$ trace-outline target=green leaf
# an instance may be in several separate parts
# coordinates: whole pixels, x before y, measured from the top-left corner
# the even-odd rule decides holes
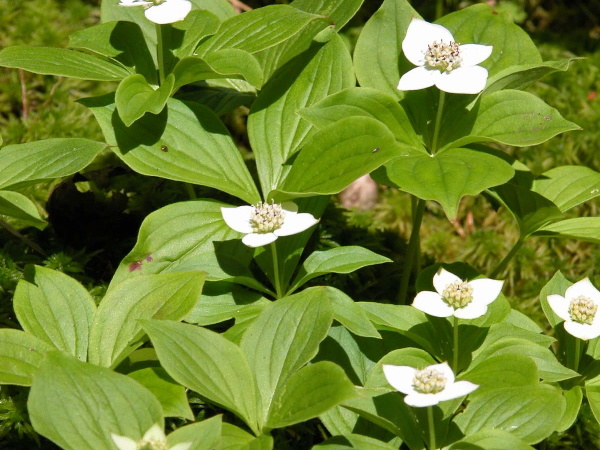
[[[576,239],[581,241],[594,243],[596,244],[600,243],[600,237],[598,233],[600,225],[600,217],[578,217],[580,218],[567,219],[545,225],[541,227],[536,231],[535,235],[550,237]]]
[[[115,102],[118,113],[125,126],[130,127],[137,120],[147,113],[158,114],[163,110],[174,86],[175,78],[173,75],[169,75],[161,86],[156,89],[150,85],[142,75],[136,74],[126,78],[120,83],[115,95]]]
[[[559,208],[549,200],[539,194],[511,183],[507,183],[493,188],[492,193],[500,200],[513,216],[517,222],[520,232],[522,238],[526,237],[540,229],[546,224],[554,220],[561,219],[563,215]]]
[[[126,374],[131,378],[135,380],[155,395],[160,402],[163,410],[164,417],[179,417],[194,421],[194,415],[189,405],[185,388],[172,379],[162,367],[150,367]]]
[[[286,169],[284,165],[292,155],[305,145],[306,141],[314,132],[313,126],[295,112],[315,103],[329,95],[355,85],[351,59],[345,44],[337,36],[328,43],[319,47],[315,46],[288,63],[277,72],[264,87],[252,107],[248,120],[248,134],[256,158],[257,168],[264,196],[268,199],[268,194],[280,184]]]
[[[273,439],[270,434],[262,434],[256,437],[233,425],[227,423],[223,423],[223,429],[219,450],[269,450],[273,449]]]
[[[564,71],[568,70],[570,63],[581,58],[571,58],[569,59],[554,61],[547,61],[540,63],[512,65],[488,78],[487,85],[484,91],[484,95],[503,89],[524,89],[547,75],[559,71]]]
[[[406,59],[402,52],[402,42],[412,18],[420,18],[419,14],[414,10],[406,0],[385,0],[380,8],[366,23],[359,37],[354,54],[354,61],[357,78],[361,86],[373,88],[394,97],[402,97],[402,93],[396,89],[401,75],[413,67]]]
[[[552,295],[552,294],[564,296],[567,288],[571,286],[573,283],[566,279],[560,271],[557,271],[550,281],[541,289],[539,297],[541,306],[544,313],[551,326],[554,328],[564,320],[556,314],[550,306],[547,300],[548,295]]]
[[[47,268],[36,266],[29,266],[26,270],[24,279],[20,280],[16,289],[13,302],[16,316],[24,330],[41,339],[58,349],[83,361],[87,359],[89,335],[91,326],[96,312],[96,306],[88,291],[78,282],[65,274]]]
[[[298,272],[292,285],[291,291],[295,290],[302,285],[311,279],[329,273],[341,273],[345,274],[353,272],[363,267],[390,262],[389,258],[384,257],[362,247],[356,246],[343,246],[327,250],[317,251],[313,252],[304,262]]]
[[[373,118],[384,124],[394,136],[397,142],[404,145],[425,151],[421,140],[414,130],[406,113],[395,98],[371,88],[358,88],[352,87],[329,96],[312,106],[298,112],[301,116],[320,129],[343,118],[356,116]]]
[[[399,156],[400,150],[392,135],[384,125],[374,119],[362,117],[349,117],[321,129],[308,140],[293,162],[290,170],[277,189],[277,198],[283,199],[297,197],[338,193],[358,178],[374,170],[393,158]]]
[[[50,352],[34,378],[27,405],[32,424],[36,431],[66,450],[94,450],[115,448],[111,433],[139,441],[144,433],[151,427],[156,424],[162,428],[164,422],[160,403],[148,390],[129,377],[90,364],[84,363],[60,352]]]
[[[564,212],[580,204],[600,196],[600,173],[584,166],[562,166],[551,169],[539,176],[534,182],[532,190],[542,195],[554,203],[563,212]]]
[[[307,12],[328,17],[333,23],[335,27],[335,30],[339,31],[356,13],[360,8],[364,1],[365,0],[295,0],[290,5],[294,7]]]
[[[596,420],[596,421],[600,423],[600,385],[586,385],[585,390],[586,397],[590,406],[590,408]]]
[[[189,100],[194,101],[210,108],[216,115],[220,116],[232,111],[240,106],[245,106],[249,108],[256,97],[256,89],[244,80],[228,78],[226,79],[217,79],[205,80],[200,86],[196,86],[197,90],[186,93],[179,92],[177,97],[183,100]]]
[[[516,146],[530,146],[542,143],[563,132],[581,129],[577,125],[564,119],[557,110],[551,107],[533,94],[516,90],[503,90],[484,96],[468,113],[446,115],[441,127],[440,140],[443,145],[441,152],[445,149],[464,146],[470,143],[479,142],[493,142]]]
[[[321,21],[324,27],[329,23],[325,17],[305,12],[287,5],[270,5],[237,15],[222,23],[217,33],[199,46],[196,53],[200,56],[204,56],[210,51],[218,50],[224,48],[236,48],[252,53],[260,52],[276,45],[288,39],[298,33],[312,22]]]
[[[103,81],[118,81],[131,74],[128,70],[120,66],[88,54],[61,48],[43,47],[11,46],[0,51],[0,67],[20,68],[30,72],[48,75],[62,76],[81,79]]]
[[[99,307],[90,334],[89,362],[105,367],[114,367],[136,348],[144,342],[144,334],[138,320],[150,318],[180,320],[189,312],[200,297],[204,280],[204,272],[180,272],[145,275],[125,280],[120,283],[111,286]]]
[[[4,328],[0,330],[0,385],[8,384],[13,385],[30,386],[34,375],[40,366],[47,352],[54,348],[42,340],[30,334],[20,330]]]
[[[374,450],[395,450],[399,447],[370,437],[357,434],[348,434],[341,436],[334,436],[319,444],[313,447],[314,450],[322,449],[329,450],[341,450],[352,449],[361,450],[365,449]]]
[[[146,115],[127,128],[120,119],[110,96],[105,96],[87,100],[82,103],[91,108],[103,131],[106,140],[120,158],[135,171],[142,174],[213,187],[240,198],[252,204],[258,202],[259,196],[254,183],[240,153],[224,125],[210,109],[199,104],[185,103],[172,98],[168,100],[166,109],[158,115]]]
[[[541,385],[498,389],[472,399],[465,410],[454,421],[465,435],[469,436],[483,429],[499,429],[509,432],[528,444],[534,444],[549,436],[556,428],[560,422],[565,410],[565,401],[561,394],[560,390],[549,385],[539,384]]]
[[[42,230],[47,226],[47,222],[42,218],[38,209],[35,204],[26,196],[17,192],[7,191],[0,191],[0,215],[6,215],[17,219],[24,224],[30,225]]]
[[[469,395],[471,399],[495,389],[537,385],[539,381],[539,372],[536,363],[530,358],[524,355],[516,353],[494,355],[482,360],[477,364],[473,363],[470,369],[460,375],[460,379],[469,381],[478,385],[478,389]]]
[[[173,51],[174,56],[180,59],[193,55],[198,44],[205,38],[215,33],[218,29],[221,22],[220,18],[212,12],[205,10],[194,10],[189,13],[185,20],[173,23],[172,26],[174,30],[181,30],[184,32],[182,42]],[[202,0],[202,4],[207,4]],[[177,33],[172,31],[173,35]]]
[[[252,430],[257,431],[257,403],[254,376],[240,348],[236,345],[217,333],[200,327],[168,321],[148,320],[143,322],[143,326],[150,337],[159,357],[161,364],[176,381],[198,393],[212,402],[216,403],[233,412],[245,421]]]
[[[333,287],[327,287],[327,294],[332,303],[334,311],[334,319],[340,323],[354,334],[358,336],[381,339],[381,336],[369,319],[367,315],[358,304],[343,292]]]
[[[465,195],[476,195],[488,188],[505,183],[513,177],[514,170],[509,163],[491,154],[465,148],[454,148],[433,155],[423,154],[413,154],[397,158],[388,163],[376,173],[375,178],[386,182],[421,199],[438,201],[441,205],[448,217],[452,220],[456,218],[460,201]]]
[[[2,160],[2,171],[0,171],[0,189],[16,189],[43,181],[71,175],[85,168],[107,145],[103,143],[79,138],[56,138],[28,143],[11,145],[0,149],[0,156]]]
[[[498,429],[485,429],[470,435],[451,445],[447,450],[534,450],[534,448],[524,443],[521,439],[506,431]]]
[[[560,423],[557,427],[556,432],[562,432],[567,431],[575,422],[577,420],[582,403],[583,397],[583,392],[581,386],[575,386],[570,389],[561,391],[566,402],[566,409]]]
[[[222,420],[222,416],[218,415],[205,420],[178,428],[167,437],[168,446],[173,448],[176,444],[185,443],[191,443],[190,450],[213,450],[217,448],[221,449],[220,444],[223,425]]]
[[[266,425],[270,428],[281,428],[308,420],[317,416],[343,401],[356,396],[355,388],[340,367],[330,362],[322,361],[304,367],[290,376],[288,380],[278,389],[273,399],[273,405],[270,410]]]
[[[291,376],[316,355],[320,343],[326,336],[333,319],[333,312],[330,302],[323,300],[322,294],[323,288],[306,289],[300,293],[279,300],[267,306],[245,332],[240,345],[255,375],[262,406],[262,414],[258,421],[261,426],[267,421],[277,391],[285,386]]]
[[[261,88],[263,81],[263,74],[261,66],[255,57],[251,54],[243,50],[237,49],[222,49],[215,52],[211,52],[202,58],[191,56],[181,59],[177,64],[173,70],[173,74],[176,80],[175,85],[175,90],[187,84],[208,79],[225,78],[237,78],[245,80],[254,86]]]
[[[436,22],[450,30],[456,41],[465,44],[475,43],[480,44],[493,45],[493,54],[479,65],[488,69],[490,77],[511,66],[527,64],[534,64],[543,63],[536,46],[526,32],[516,25],[509,14],[501,12],[485,4],[477,4],[445,16]]]
[[[77,30],[69,36],[69,47],[74,49],[90,51],[104,57],[111,58],[128,68],[130,72],[141,74],[151,83],[157,83],[157,70],[151,53],[145,40],[140,26],[132,22],[115,21],[99,24],[81,30]]]

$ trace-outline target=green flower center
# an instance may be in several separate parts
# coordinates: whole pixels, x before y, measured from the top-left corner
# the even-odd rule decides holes
[[[432,44],[428,45],[428,49],[425,54],[425,61],[429,67],[443,71],[449,72],[458,67],[459,67],[462,61],[460,54],[459,44],[455,42],[445,43],[442,41],[439,42],[435,41]]]
[[[570,302],[568,310],[572,320],[579,323],[584,324],[592,324],[593,321],[598,308],[598,306],[592,300],[587,297],[583,296],[579,296]]]
[[[285,214],[280,204],[271,204],[260,202],[254,207],[254,211],[251,213],[250,220],[250,224],[254,233],[267,233],[272,232],[280,228],[284,222]]]
[[[473,288],[467,281],[457,281],[447,285],[442,294],[443,301],[455,309],[463,308],[473,301]]]
[[[142,440],[139,445],[139,450],[168,450],[168,446],[166,442],[167,441],[161,440],[152,439],[150,440]]]
[[[438,370],[431,368],[424,368],[426,369],[417,370],[414,376],[412,384],[413,387],[417,392],[425,394],[435,394],[441,392],[446,387],[446,377]]]

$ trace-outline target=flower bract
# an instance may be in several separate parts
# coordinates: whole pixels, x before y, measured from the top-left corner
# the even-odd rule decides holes
[[[587,277],[566,289],[564,297],[556,294],[548,295],[547,300],[550,306],[559,317],[564,320],[564,327],[567,332],[576,337],[585,340],[593,339],[600,336],[600,315],[597,314],[600,303],[600,292],[592,284]]]
[[[148,20],[158,24],[166,24],[184,20],[187,15],[192,9],[192,3],[188,0],[154,0],[150,1],[142,0],[121,0],[119,5],[128,7],[135,6],[143,6],[145,9],[145,15]]]
[[[468,381],[457,381],[456,383],[454,373],[446,362],[439,364],[431,365],[420,370],[409,366],[383,365],[383,372],[389,384],[400,392],[407,394],[404,400],[408,405],[418,407],[423,407],[435,405],[442,401],[458,398],[467,395],[479,387],[479,386]]]
[[[493,47],[479,44],[459,44],[455,41],[451,33],[443,26],[429,23],[420,19],[413,19],[408,27],[406,35],[402,43],[402,49],[407,59],[417,67],[404,74],[401,78],[397,88],[401,90],[416,90],[434,86],[448,93],[475,94],[480,92],[484,89],[488,75],[487,69],[477,65],[487,59],[491,54]]]
[[[436,291],[422,291],[417,294],[412,305],[416,308],[430,315],[438,317],[448,317],[452,316],[463,319],[473,319],[485,315],[488,305],[496,299],[501,291],[503,281],[482,278],[469,281],[464,281],[455,275],[442,268],[433,278],[433,284]]]
[[[137,442],[129,437],[121,436],[111,433],[111,438],[119,450],[188,450],[191,446],[192,442],[180,443],[170,447],[168,445],[167,440],[162,427],[156,424],[146,431],[141,440]]]
[[[242,206],[234,208],[221,207],[222,217],[229,227],[239,232],[246,234],[241,241],[249,247],[257,247],[269,244],[275,241],[278,237],[296,234],[305,230],[316,224],[318,220],[308,213],[298,213],[296,204],[290,202],[282,205],[274,203],[259,202],[256,206]]]

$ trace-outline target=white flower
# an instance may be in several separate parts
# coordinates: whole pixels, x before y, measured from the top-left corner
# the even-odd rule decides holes
[[[128,7],[135,6],[144,6],[146,19],[158,24],[166,24],[184,20],[187,15],[192,9],[192,3],[188,0],[154,0],[150,1],[142,0],[121,0],[119,5]]]
[[[420,370],[407,366],[383,365],[383,372],[389,384],[399,391],[408,395],[403,399],[409,406],[422,407],[435,405],[442,401],[462,397],[474,391],[479,386],[467,381],[461,381],[455,382],[455,376],[448,364],[444,362],[440,364],[432,365]]]
[[[280,236],[286,236],[299,233],[316,224],[318,220],[308,213],[298,213],[296,204],[290,202],[283,205],[259,202],[256,206],[242,206],[234,208],[221,208],[222,215],[227,225],[236,231],[246,233],[241,242],[250,247],[258,247],[272,243]]]
[[[188,450],[193,443],[189,442],[176,444],[175,446],[169,448],[163,429],[157,423],[147,430],[147,431],[139,442],[137,442],[129,437],[121,436],[111,433],[111,438],[119,450]]]
[[[436,85],[440,90],[451,93],[474,94],[481,92],[484,88],[487,80],[488,73],[486,69],[477,65],[489,57],[493,47],[479,44],[467,44],[461,45],[455,42],[451,33],[443,26],[429,23],[422,20],[413,18],[402,43],[402,49],[407,59],[417,67],[404,74],[401,78],[397,88],[401,90],[417,90]]]
[[[488,305],[496,299],[501,291],[503,281],[482,278],[469,281],[463,281],[458,277],[442,268],[433,278],[433,285],[437,292],[427,291],[422,291],[417,294],[412,305],[416,308],[430,315],[438,317],[448,317],[452,316],[463,319],[473,319],[485,315]]]
[[[549,304],[553,310],[560,318],[564,320],[564,327],[567,332],[576,337],[585,340],[593,339],[600,336],[600,315],[596,314],[600,303],[600,293],[592,284],[588,278],[586,278],[568,287],[564,297],[556,294],[548,295],[547,299]]]

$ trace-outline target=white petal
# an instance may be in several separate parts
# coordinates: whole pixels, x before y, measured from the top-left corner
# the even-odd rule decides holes
[[[577,322],[571,321],[565,321],[564,326],[565,330],[574,336],[580,339],[586,340],[593,339],[600,336],[600,326],[596,325],[582,324]]]
[[[145,15],[148,20],[158,24],[167,24],[183,20],[192,9],[192,3],[187,0],[166,0],[166,1],[158,5],[153,6],[145,10]]]
[[[448,285],[453,283],[463,281],[459,277],[449,272],[442,268],[434,275],[433,280],[433,285],[437,292],[441,295]]]
[[[473,288],[473,303],[488,305],[498,298],[503,285],[503,281],[483,278],[473,280],[467,283]]]
[[[129,437],[121,436],[111,433],[111,437],[113,441],[119,450],[137,450],[138,446],[138,443]]]
[[[455,376],[452,370],[446,361],[442,363],[433,365],[426,367],[429,369],[433,369],[437,371],[442,373],[446,379],[446,381],[447,385],[452,384],[453,384],[455,380]]]
[[[415,392],[412,384],[416,370],[415,368],[407,366],[383,365],[383,371],[388,383],[401,393],[408,394]]]
[[[183,443],[180,443],[174,446],[169,448],[169,450],[187,450],[192,446],[192,442],[187,442]]]
[[[474,319],[483,316],[487,311],[487,305],[480,303],[475,302],[477,301],[472,301],[470,304],[463,308],[456,309],[454,312],[454,316],[461,319]]]
[[[162,427],[158,424],[154,424],[151,428],[149,428],[143,436],[141,440],[148,441],[155,441],[166,442],[166,437]]]
[[[254,210],[254,206],[239,206],[241,207],[231,208],[221,207],[221,212],[224,220],[229,227],[236,231],[243,233],[249,233],[253,232],[250,222],[251,215]]]
[[[569,302],[574,299],[580,296],[586,297],[592,300],[596,305],[600,304],[600,292],[595,288],[587,277],[586,278],[575,283],[567,289],[565,293],[565,297]]]
[[[488,73],[486,69],[480,66],[475,66],[471,67],[460,67],[449,72],[445,72],[436,78],[436,86],[441,90],[449,93],[468,94],[475,94],[481,92],[485,87],[488,75]]]
[[[558,315],[561,319],[566,320],[571,320],[571,318],[568,310],[569,308],[569,302],[563,297],[559,295],[554,294],[547,296],[547,300],[554,313]]]
[[[443,391],[437,394],[440,401],[448,400],[465,396],[472,392],[479,387],[479,386],[468,381],[459,381],[447,386]]]
[[[275,236],[288,236],[302,232],[316,224],[318,220],[308,213],[297,213],[288,211],[285,214],[284,222],[280,228],[274,231]]]
[[[275,241],[278,237],[273,233],[250,233],[242,238],[242,242],[246,245],[250,247],[258,247],[266,245],[271,243]]]
[[[482,62],[488,58],[492,54],[493,47],[491,46],[476,44],[467,44],[459,46],[460,52],[460,56],[462,59],[461,63],[461,67],[469,67],[474,66]]]
[[[447,29],[440,25],[432,24],[420,19],[413,18],[409,26],[405,37],[402,43],[402,49],[407,59],[412,63],[418,66],[423,66],[425,62],[424,55],[427,50],[429,45],[435,41],[449,43],[455,40],[452,35]]]
[[[440,399],[438,394],[429,394],[416,393],[408,395],[404,398],[405,403],[411,406],[418,407],[423,407],[435,405],[439,403]]]
[[[412,304],[412,306],[427,314],[437,317],[451,317],[454,313],[454,309],[443,301],[441,295],[435,292],[429,291],[421,291],[416,296]]]
[[[431,70],[424,67],[417,67],[405,73],[399,81],[397,89],[403,91],[424,89],[433,86],[435,83],[436,79],[441,73],[437,70]]]

